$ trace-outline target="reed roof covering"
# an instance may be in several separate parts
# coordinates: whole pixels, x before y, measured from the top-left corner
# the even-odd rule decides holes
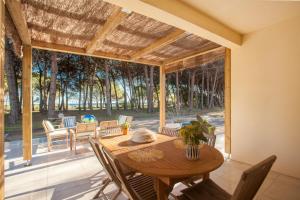
[[[177,70],[186,65],[194,66],[219,59],[223,58],[224,52],[219,45],[195,35],[139,14],[125,10],[116,6],[100,0],[21,0],[22,11],[24,14],[33,47],[90,55],[154,65],[166,65],[169,70]],[[201,54],[201,53],[212,50],[210,53]]]

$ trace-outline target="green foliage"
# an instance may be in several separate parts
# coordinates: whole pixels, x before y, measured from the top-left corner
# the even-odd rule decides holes
[[[186,126],[182,127],[179,132],[180,135],[183,139],[185,144],[192,145],[199,145],[201,140],[202,141],[207,142],[207,138],[205,137],[203,133],[211,134],[214,132],[215,128],[214,126],[210,125],[207,121],[202,119],[201,116],[199,119],[197,115],[197,121],[191,121],[191,124]]]
[[[129,129],[130,127],[130,123],[126,122],[125,123],[121,125],[122,129]]]

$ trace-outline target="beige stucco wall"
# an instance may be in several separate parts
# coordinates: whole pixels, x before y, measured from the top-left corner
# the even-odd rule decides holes
[[[278,159],[275,164],[273,169],[282,173],[300,178],[300,16],[271,26],[267,28],[245,36],[243,46],[236,49],[232,49],[232,149],[232,159],[253,164],[263,159],[272,154],[278,155]]]

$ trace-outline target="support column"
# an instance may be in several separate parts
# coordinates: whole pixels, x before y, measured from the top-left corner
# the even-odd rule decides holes
[[[5,42],[5,9],[4,0],[0,0],[0,199],[4,199],[4,177],[4,128],[4,70]]]
[[[27,165],[29,164],[31,159],[32,159],[32,50],[31,46],[25,45],[23,47],[23,52],[22,75],[23,81],[22,79],[23,95],[23,107],[22,120],[23,142],[23,159],[27,161]]]
[[[225,68],[224,72],[225,78],[225,98],[224,102],[225,108],[225,152],[228,154],[232,153],[231,152],[231,50],[227,48],[226,47],[225,54]]]
[[[159,105],[160,111],[160,125],[159,130],[161,130],[161,128],[165,126],[165,101],[166,103],[165,94],[165,89],[166,91],[165,85],[166,79],[165,66],[160,66],[160,107]]]

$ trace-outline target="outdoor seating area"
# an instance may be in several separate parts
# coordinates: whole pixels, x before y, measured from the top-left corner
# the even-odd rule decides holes
[[[300,104],[299,54],[300,50],[300,1],[233,1],[211,0],[204,1],[188,0],[62,0],[0,0],[0,200],[87,200],[91,199],[106,200],[290,200],[300,200],[299,118]]]
[[[133,120],[133,116],[128,116],[120,115],[117,120],[106,121],[102,121],[98,122],[95,117],[96,116],[90,115],[83,115],[80,122],[76,122],[76,116],[64,116],[60,118],[61,122],[57,121],[55,122],[61,125],[56,125],[57,129],[49,120],[43,120],[42,124],[44,128],[45,134],[47,138],[48,147],[48,151],[51,151],[53,140],[59,140],[63,139],[67,147],[71,146],[70,147],[71,152],[74,148],[76,154],[76,146],[78,142],[83,141],[87,142],[89,137],[97,138],[101,138],[106,136],[110,136],[124,134],[124,124],[126,124],[126,135],[131,125]]]

